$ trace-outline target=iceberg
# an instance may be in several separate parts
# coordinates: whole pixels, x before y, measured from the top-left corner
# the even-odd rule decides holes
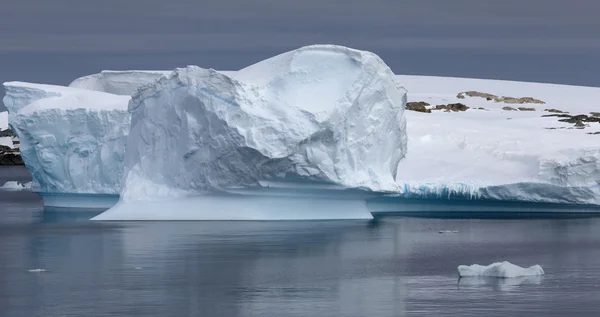
[[[4,82],[5,96],[3,101],[8,110],[8,123],[19,138],[22,159],[33,176],[32,189],[43,197],[45,206],[60,207],[79,207],[108,208],[116,202],[122,186],[124,152],[131,117],[127,109],[131,94],[139,87],[155,80],[169,72],[135,71],[103,71],[103,72],[75,79],[68,87],[20,82]]]
[[[509,262],[505,261],[503,262],[499,262],[486,266],[475,264],[469,266],[463,265],[458,266],[458,273],[460,277],[487,277],[510,278],[529,276],[538,276],[546,274],[540,265],[534,265],[528,268],[524,268],[513,264]]]
[[[362,195],[344,195],[345,191],[355,189],[371,192],[395,190],[397,165],[406,153],[406,137],[404,113],[407,92],[397,83],[390,68],[375,54],[337,46],[316,45],[285,53],[229,74],[193,66],[177,69],[173,73],[139,89],[132,97],[129,107],[132,116],[125,157],[124,183],[120,203],[96,219],[109,220],[120,219],[119,213],[140,219],[163,219],[154,203],[140,206],[140,202],[172,200],[181,200],[178,208],[165,208],[161,212],[178,219],[214,219],[215,215],[241,214],[252,210],[239,211],[252,200],[263,207],[252,214],[237,217],[256,219],[273,219],[274,209],[282,216],[274,219],[305,219],[296,212],[283,217],[284,212],[295,206],[309,207],[310,197],[320,193],[322,199],[344,199],[349,215],[361,214],[360,218],[371,218]],[[269,195],[291,197],[307,194],[312,190],[312,194],[284,205],[279,202],[262,202]],[[189,199],[208,200],[193,196],[210,195],[211,203],[186,204]],[[331,209],[329,204],[322,201],[322,207],[311,203],[309,208],[318,208],[326,215]],[[213,198],[225,193],[222,204],[214,204]],[[248,199],[253,195],[260,195],[262,199]],[[131,216],[131,208],[140,212]]]
[[[4,83],[6,94],[4,100],[10,112],[9,119],[12,128],[19,138],[22,157],[33,178],[33,188],[40,193],[102,193],[119,195],[122,173],[123,157],[126,138],[129,128],[130,115],[127,111],[128,96],[122,96],[58,86],[32,84],[16,82]]]
[[[368,218],[368,212],[500,212],[513,211],[600,212],[600,114],[592,101],[600,99],[600,88],[493,80],[396,75],[374,54],[337,46],[316,45],[281,54],[238,71],[219,71],[190,66],[171,71],[113,70],[78,78],[67,87],[16,82],[5,83],[8,120],[21,142],[25,163],[34,176],[32,188],[44,196],[44,204],[56,206],[76,201],[62,199],[63,195],[80,194],[74,207],[86,200],[108,198],[106,208],[121,200],[103,219],[220,219],[298,219],[340,217],[341,209],[333,213],[334,202],[343,201],[352,218]],[[176,216],[162,211],[175,199],[184,207]],[[422,111],[404,111],[407,101],[423,105]],[[324,206],[321,211],[310,199],[320,199]],[[134,204],[144,207],[136,211],[128,207]],[[285,208],[285,197],[295,208]],[[239,210],[254,209],[241,217]]]

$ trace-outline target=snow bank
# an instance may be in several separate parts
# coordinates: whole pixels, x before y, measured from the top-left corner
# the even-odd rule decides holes
[[[86,76],[78,78],[69,84],[69,87],[104,92],[119,95],[126,95],[128,96],[134,94],[139,87],[153,82],[162,77],[171,73],[171,71],[141,71],[137,70],[121,71],[113,71],[105,70],[100,73]]]
[[[397,164],[407,151],[404,116],[405,90],[397,84],[390,69],[374,54],[336,46],[311,46],[282,54],[229,75],[219,72],[192,66],[175,70],[171,75],[140,89],[132,98],[129,107],[132,114],[132,122],[127,144],[124,187],[121,197],[122,203],[172,198],[243,188],[261,188],[261,181],[300,182],[311,184],[332,184],[343,188],[363,188],[371,190],[394,190]],[[367,212],[363,201],[361,208]]]
[[[6,94],[4,101],[10,113],[9,120],[20,141],[21,156],[32,175],[35,188],[42,192],[119,194],[123,167],[123,157],[126,138],[129,128],[130,116],[126,109],[130,97],[59,86],[14,82],[4,83]]]
[[[31,182],[25,183],[20,183],[16,181],[7,181],[0,189],[12,191],[25,190],[31,190],[32,183]]]
[[[528,268],[523,268],[506,261],[502,262],[499,262],[486,266],[475,264],[469,266],[463,265],[458,266],[458,272],[460,277],[474,277],[478,276],[485,277],[489,277],[510,278],[528,276],[537,276],[545,274],[541,266],[539,265],[535,265]]]

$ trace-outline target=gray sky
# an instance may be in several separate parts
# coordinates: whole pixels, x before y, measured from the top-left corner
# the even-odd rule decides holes
[[[105,0],[2,0],[0,6],[0,81],[19,80],[49,83],[66,84],[76,77],[106,69],[166,69],[193,64],[220,69],[237,69],[275,54],[309,44],[332,43],[372,51],[380,55],[396,73],[508,79],[600,86],[600,18],[600,0],[344,0],[337,1],[313,0]]]

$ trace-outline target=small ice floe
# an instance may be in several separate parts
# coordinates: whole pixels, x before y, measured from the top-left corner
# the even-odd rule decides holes
[[[486,277],[511,278],[529,276],[540,276],[546,274],[540,265],[534,265],[528,268],[524,268],[513,264],[509,262],[505,261],[503,262],[499,262],[486,266],[476,264],[468,266],[466,265],[462,265],[458,266],[458,272],[460,277]]]
[[[455,233],[459,233],[459,231],[455,230],[443,230],[439,231],[439,234],[446,234]]]
[[[30,190],[31,188],[31,182],[23,184],[16,181],[7,181],[4,185],[0,187],[0,189],[5,190],[11,191]]]
[[[137,266],[133,268],[136,270],[142,270],[142,267]]]
[[[49,270],[40,268],[36,268],[38,269],[29,269],[28,272],[32,273],[36,273],[49,272]]]

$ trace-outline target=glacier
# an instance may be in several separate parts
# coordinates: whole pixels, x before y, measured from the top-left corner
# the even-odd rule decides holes
[[[96,219],[108,220],[128,214],[128,220],[136,217],[129,213],[161,205],[155,202],[140,209],[140,202],[151,201],[177,200],[177,212],[187,219],[214,219],[215,209],[224,214],[251,213],[251,208],[239,211],[251,201],[263,207],[251,216],[245,215],[239,217],[255,219],[273,219],[273,210],[282,215],[274,219],[302,219],[307,216],[288,210],[303,205],[305,210],[322,210],[324,215],[331,211],[331,199],[343,201],[348,215],[361,214],[360,218],[371,218],[362,195],[335,194],[350,189],[362,189],[366,191],[390,191],[396,188],[395,176],[398,164],[406,152],[406,138],[404,114],[407,93],[396,81],[390,68],[376,54],[335,46],[310,46],[279,55],[230,74],[193,66],[177,69],[171,74],[139,89],[132,97],[129,107],[132,116],[125,157],[125,174],[120,203]],[[300,187],[331,192],[320,200],[320,204],[309,204],[310,198],[298,198]],[[197,195],[216,197],[227,192],[218,204],[205,202],[208,198]],[[287,206],[275,201],[283,196],[288,198]],[[156,212],[148,212],[150,219],[156,219]],[[183,203],[190,200],[200,200],[195,204]],[[264,197],[277,196],[263,203]],[[247,198],[259,194],[263,199]]]

